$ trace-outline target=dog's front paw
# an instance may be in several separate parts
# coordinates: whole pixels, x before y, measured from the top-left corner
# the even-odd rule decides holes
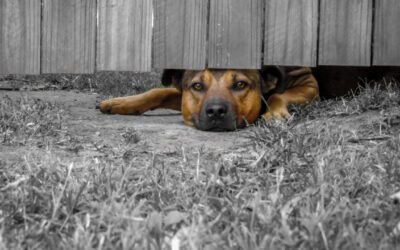
[[[136,107],[134,100],[130,100],[134,98],[121,97],[119,98],[114,98],[107,100],[101,102],[99,108],[102,113],[109,114],[113,114],[132,115],[139,115],[144,112],[140,111],[140,107]]]
[[[112,105],[111,98],[110,100],[106,100],[102,101],[98,107],[102,113],[107,114],[111,114],[112,112]]]
[[[263,113],[263,118],[268,121],[274,119],[283,121],[289,119],[291,115],[287,109],[288,108],[278,108],[280,109],[276,109],[270,110],[264,114]]]
[[[100,103],[100,110],[102,113],[109,114],[117,114],[121,112],[121,109],[124,105],[122,100],[120,99],[122,98],[112,98],[114,99],[105,100]]]

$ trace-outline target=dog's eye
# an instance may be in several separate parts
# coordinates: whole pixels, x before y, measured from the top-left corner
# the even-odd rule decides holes
[[[232,85],[232,89],[235,90],[241,90],[245,89],[248,85],[248,83],[243,81],[239,81],[237,82]]]
[[[192,89],[196,91],[203,91],[205,88],[204,84],[199,82],[195,83],[194,82],[191,86]]]

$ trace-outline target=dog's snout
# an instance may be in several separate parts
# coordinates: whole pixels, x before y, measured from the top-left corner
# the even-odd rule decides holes
[[[228,111],[228,106],[226,103],[219,101],[215,101],[217,102],[212,102],[207,104],[205,107],[205,112],[208,118],[213,119],[220,119],[224,118]]]
[[[236,118],[232,104],[228,101],[224,99],[217,98],[215,99],[207,100],[203,105],[201,112],[200,112],[198,120],[195,120],[196,127],[202,130],[215,131],[233,130],[237,128],[236,122]]]

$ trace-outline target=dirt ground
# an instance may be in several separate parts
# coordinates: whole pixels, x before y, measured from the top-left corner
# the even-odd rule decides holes
[[[147,154],[152,155],[162,155],[166,157],[180,155],[184,152],[203,152],[215,154],[224,154],[246,152],[251,148],[244,145],[251,145],[251,140],[248,136],[250,128],[233,132],[208,132],[200,131],[185,125],[179,112],[167,110],[155,110],[139,116],[105,115],[95,108],[102,97],[92,92],[53,90],[51,91],[0,91],[0,98],[6,96],[15,99],[25,96],[35,99],[40,99],[54,104],[63,109],[63,121],[65,140],[59,138],[56,144],[62,147],[63,141],[68,140],[68,150],[64,150],[62,153],[68,152],[68,156],[83,158],[92,156],[99,157],[105,156],[110,157],[107,151],[115,151],[125,151],[126,140],[131,140],[129,148],[134,150],[134,154],[143,156]],[[309,127],[315,127],[319,124],[335,122],[338,130],[359,130],[359,126],[369,126],[369,124],[377,124],[381,118],[380,112],[367,112],[360,115],[342,118],[338,116],[326,119],[317,119],[310,122],[304,121],[303,125],[309,123]],[[0,158],[4,161],[14,162],[31,151],[31,144],[16,146],[8,146],[0,145]]]
[[[72,91],[58,90],[36,91],[0,91],[0,98],[7,96],[15,100],[24,96],[32,99],[36,99],[55,104],[62,112],[62,136],[53,141],[59,150],[57,155],[82,159],[93,157],[101,157],[111,159],[117,159],[127,157],[131,159],[136,156],[140,162],[149,162],[154,155],[160,155],[162,159],[176,161],[176,156],[183,157],[186,153],[195,157],[197,153],[216,155],[221,155],[225,158],[234,155],[254,160],[258,157],[248,153],[252,151],[254,135],[250,136],[252,129],[248,128],[233,132],[208,132],[200,131],[185,125],[179,112],[168,110],[155,110],[140,116],[132,116],[110,115],[103,114],[95,107],[104,97],[94,92],[73,90]],[[372,110],[349,116],[337,114],[331,110],[332,116],[326,117],[319,115],[314,120],[303,119],[295,126],[312,130],[318,127],[324,127],[328,124],[335,124],[334,130],[341,131],[346,131],[347,140],[360,137],[369,138],[372,130],[379,134],[380,127],[384,115],[378,110]],[[0,145],[0,160],[10,164],[20,160],[31,152],[37,142],[17,145]],[[47,149],[40,144],[35,149],[43,153]],[[394,107],[394,111],[386,110],[389,114],[398,113],[398,109]],[[362,133],[367,130],[367,134]]]
[[[25,96],[38,99],[59,105],[64,109],[66,117],[64,126],[69,134],[80,140],[81,148],[79,151],[80,155],[88,155],[98,154],[98,150],[92,144],[113,145],[120,144],[123,140],[123,134],[133,129],[139,138],[140,142],[137,146],[148,152],[166,154],[182,150],[195,151],[202,150],[216,152],[226,152],[241,145],[248,143],[249,139],[244,135],[245,131],[219,133],[199,131],[185,125],[179,112],[167,110],[157,110],[149,112],[141,116],[105,115],[95,108],[96,104],[102,99],[97,93],[74,91],[0,91],[0,98],[6,96],[15,99]],[[18,157],[30,149],[23,146],[17,148],[1,145],[0,158],[4,159]]]

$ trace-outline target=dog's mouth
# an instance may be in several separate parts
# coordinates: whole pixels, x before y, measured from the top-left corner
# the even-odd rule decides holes
[[[203,131],[218,132],[225,132],[234,131],[246,127],[246,123],[244,122],[239,122],[236,118],[236,116],[231,116],[221,120],[210,120],[201,116],[198,116],[197,119],[193,119],[193,123],[196,128]]]
[[[199,122],[195,122],[195,125],[197,129],[205,131],[220,132],[229,131],[233,131],[237,129],[236,122],[234,121],[204,121],[201,119],[199,119]]]

